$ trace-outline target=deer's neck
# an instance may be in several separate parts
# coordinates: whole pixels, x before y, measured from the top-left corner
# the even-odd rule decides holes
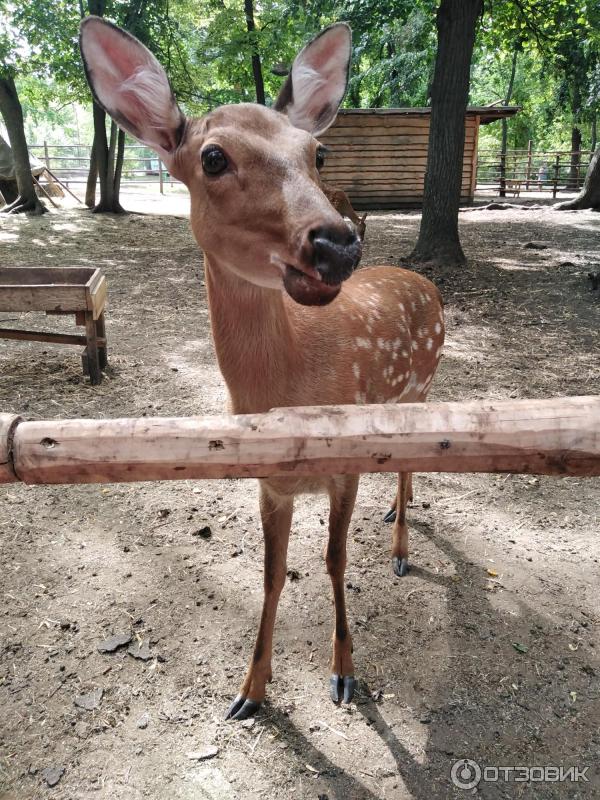
[[[301,353],[295,332],[280,291],[258,287],[240,278],[230,271],[205,256],[205,275],[212,330],[218,362],[231,396],[232,410],[236,413],[263,412],[273,407],[289,404],[288,396],[301,365]]]

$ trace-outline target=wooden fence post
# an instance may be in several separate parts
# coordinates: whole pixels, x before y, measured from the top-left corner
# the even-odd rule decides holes
[[[527,157],[526,182],[526,190],[528,190],[530,181],[531,174],[532,158],[532,140],[528,140]]]
[[[158,163],[159,167],[159,189],[160,193],[164,195],[163,169],[163,165],[161,160],[159,159]]]
[[[560,154],[557,153],[556,155],[554,167],[553,193],[553,198],[555,199],[557,195],[557,189],[559,176],[560,164]]]

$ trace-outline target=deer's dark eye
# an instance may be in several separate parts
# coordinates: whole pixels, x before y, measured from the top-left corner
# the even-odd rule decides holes
[[[318,147],[316,153],[316,166],[317,170],[321,170],[324,165],[325,161],[326,150],[322,147]]]
[[[207,175],[214,176],[221,174],[228,167],[228,162],[224,152],[217,145],[210,145],[201,152],[201,159],[203,170]]]

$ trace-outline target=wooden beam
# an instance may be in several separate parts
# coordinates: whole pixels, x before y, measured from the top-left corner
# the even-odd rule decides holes
[[[86,346],[87,342],[86,336],[74,334],[67,334],[39,331],[0,328],[0,339],[7,339],[46,342],[50,343]],[[105,339],[98,342],[101,345],[106,345]]]
[[[11,469],[7,457],[12,436],[12,466],[16,479],[29,483],[96,483],[129,481],[407,471],[430,472],[499,472],[583,476],[600,475],[600,397],[576,397],[547,400],[485,401],[453,403],[315,407],[275,409],[265,414],[187,418],[152,418],[101,420],[63,420],[24,422],[7,422],[2,427],[5,481],[10,479]]]

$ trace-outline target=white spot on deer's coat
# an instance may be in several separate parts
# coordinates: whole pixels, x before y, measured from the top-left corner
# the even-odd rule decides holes
[[[438,336],[441,332],[441,326],[440,322],[436,322],[435,326],[434,327],[435,332]]]
[[[360,378],[360,366],[359,364],[355,362],[352,367],[353,372],[356,379]]]
[[[412,349],[413,351],[417,351],[419,346],[418,347],[418,343],[414,340],[412,342]]]
[[[371,349],[372,345],[370,340],[362,337],[358,337],[355,339],[355,343],[358,348],[367,349]]]
[[[433,346],[433,340],[431,337],[427,339],[426,346],[427,350],[431,350]]]

